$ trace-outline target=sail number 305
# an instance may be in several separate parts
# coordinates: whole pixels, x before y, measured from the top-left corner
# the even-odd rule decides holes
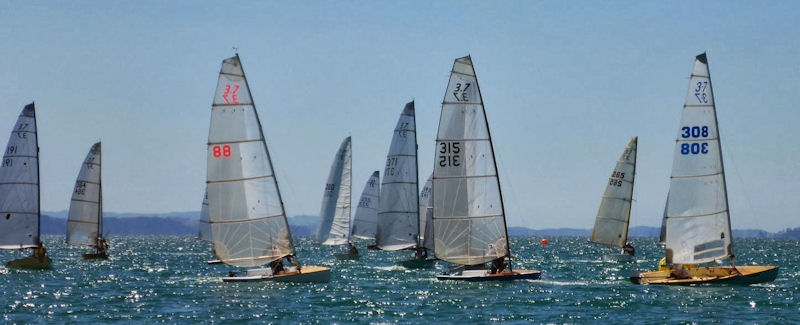
[[[705,138],[709,136],[709,130],[708,126],[685,126],[681,128],[681,138],[686,139],[701,138]],[[683,155],[708,154],[708,142],[695,142],[693,143],[681,143],[681,154]]]
[[[440,142],[439,145],[438,156],[439,160],[438,162],[440,167],[449,167],[451,166],[456,167],[461,166],[460,151],[460,142]]]

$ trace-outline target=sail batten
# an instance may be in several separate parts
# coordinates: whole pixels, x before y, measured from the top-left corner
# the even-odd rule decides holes
[[[259,119],[238,54],[223,61],[212,106],[207,151],[207,186],[209,223],[217,257],[227,264],[244,267],[258,266],[295,253],[283,203]],[[230,107],[215,106],[227,103]]]
[[[11,132],[2,161],[0,161],[0,249],[15,249],[37,247],[40,243],[40,205],[38,135],[36,121],[35,107],[32,102],[23,108]]]
[[[377,231],[377,218],[380,193],[380,172],[375,170],[368,180],[365,185],[358,203],[353,221],[353,225],[351,231],[351,236],[362,239],[375,239],[375,235]]]
[[[627,238],[634,184],[636,174],[635,169],[636,163],[638,138],[634,137],[627,144],[619,158],[606,184],[606,188],[602,197],[591,236],[589,240],[595,243],[614,247],[622,247],[627,242]]]
[[[488,124],[478,83],[471,59],[468,55],[455,60],[443,101],[436,141],[436,156],[433,175],[433,226],[436,258],[455,264],[478,265],[510,254],[502,196]]]
[[[317,241],[325,245],[342,245],[349,242],[351,201],[351,189],[352,153],[351,136],[344,139],[339,148],[332,163],[327,182],[323,194],[320,215],[320,220],[316,234]]]
[[[705,54],[696,56],[685,102],[675,146],[670,188],[665,213],[665,238],[667,263],[693,264],[709,262],[733,256],[727,193],[712,83]]]
[[[414,101],[406,104],[398,119],[387,156],[385,168],[381,185],[376,240],[378,247],[383,250],[398,250],[418,246],[420,228],[419,219],[418,176],[416,127]]]

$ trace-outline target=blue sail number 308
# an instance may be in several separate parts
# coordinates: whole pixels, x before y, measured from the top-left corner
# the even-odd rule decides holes
[[[708,126],[693,126],[691,127],[685,126],[681,128],[681,137],[685,139],[694,138],[703,138],[708,137]],[[681,155],[696,154],[708,154],[708,143],[704,142],[700,143],[694,142],[696,143],[685,143],[681,144]]]

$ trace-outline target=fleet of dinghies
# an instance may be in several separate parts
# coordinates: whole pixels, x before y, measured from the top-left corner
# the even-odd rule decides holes
[[[506,213],[494,147],[484,104],[471,56],[455,59],[441,106],[432,173],[420,192],[415,102],[406,103],[395,125],[382,177],[375,170],[365,184],[351,223],[352,144],[350,135],[343,140],[333,160],[324,190],[315,240],[324,246],[348,246],[346,251],[334,255],[338,260],[356,260],[360,257],[352,238],[376,241],[367,248],[385,251],[414,251],[413,258],[396,263],[408,269],[431,267],[439,260],[447,264],[446,271],[435,277],[440,280],[482,281],[535,280],[541,277],[541,271],[515,268],[506,220]],[[211,111],[207,148],[206,187],[201,207],[198,239],[212,243],[215,257],[209,264],[225,263],[234,269],[220,276],[223,282],[277,281],[284,282],[329,282],[332,273],[329,267],[303,265],[297,256],[275,170],[239,54],[222,61]],[[704,283],[750,284],[774,281],[778,272],[778,266],[735,266],[719,128],[706,53],[696,56],[675,145],[670,187],[665,204],[660,240],[666,252],[656,271],[634,273],[629,279],[636,284],[688,285]],[[5,263],[8,267],[42,269],[52,267],[40,235],[39,149],[34,103],[25,106],[12,130],[0,169],[0,250],[32,249],[33,255]],[[589,242],[624,249],[622,254],[605,254],[603,261],[628,262],[635,258],[628,237],[636,169],[637,137],[632,138],[618,159],[604,191]],[[108,259],[107,245],[103,230],[101,142],[94,143],[80,168],[71,199],[66,234],[66,243],[95,250],[82,255],[86,259]],[[727,258],[731,265],[719,265]]]

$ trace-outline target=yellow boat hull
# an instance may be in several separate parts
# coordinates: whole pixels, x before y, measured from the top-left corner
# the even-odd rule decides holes
[[[643,272],[632,275],[630,279],[632,283],[646,285],[680,285],[713,284],[747,285],[774,281],[777,276],[779,267],[775,266],[737,266],[734,272],[734,268],[730,266],[717,266],[713,267],[698,267],[691,269],[686,269],[686,273],[690,276],[687,278],[678,278],[672,277],[670,270],[665,270],[650,272]]]
[[[48,256],[36,257],[31,256],[29,257],[23,258],[7,262],[5,265],[12,268],[31,269],[49,269],[51,266],[51,260]]]

